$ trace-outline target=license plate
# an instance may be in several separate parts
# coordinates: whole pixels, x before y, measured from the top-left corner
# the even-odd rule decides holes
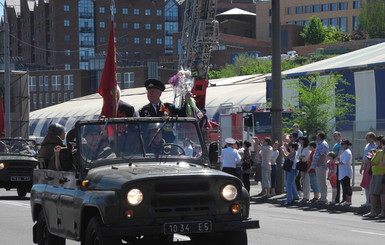
[[[212,230],[212,226],[211,221],[201,221],[197,222],[185,222],[169,223],[165,223],[164,226],[164,233],[167,234],[172,234],[177,233],[181,234],[186,233],[202,233],[211,232]]]
[[[11,181],[29,181],[31,180],[30,176],[11,176]]]

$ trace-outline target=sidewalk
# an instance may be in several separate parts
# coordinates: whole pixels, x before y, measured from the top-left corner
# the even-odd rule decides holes
[[[370,211],[370,207],[360,207],[366,201],[364,189],[356,185],[352,187],[353,191],[352,200],[352,205],[349,207],[345,207],[337,204],[335,205],[324,204],[295,202],[291,207],[308,207],[314,209],[326,209],[332,211],[347,212],[351,212],[362,215],[367,213]],[[258,184],[254,181],[250,181],[251,185],[250,196],[251,202],[262,203],[270,203],[279,205],[283,205],[284,200],[285,202],[286,195],[285,193],[268,198],[264,198],[259,196],[257,196],[262,190],[260,181]],[[330,201],[332,195],[330,186],[328,186],[328,198]],[[313,198],[313,193],[311,193],[309,198]],[[342,189],[341,194],[342,196]]]

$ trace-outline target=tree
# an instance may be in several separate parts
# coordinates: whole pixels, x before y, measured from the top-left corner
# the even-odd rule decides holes
[[[381,38],[385,37],[385,5],[383,2],[379,1],[374,1],[376,2],[364,3],[360,11],[358,18],[359,22],[358,29],[361,30],[366,30],[371,38]]]
[[[289,101],[285,102],[285,107],[290,108],[293,112],[293,116],[287,124],[292,126],[294,122],[299,123],[302,129],[306,131],[308,136],[315,137],[318,131],[321,130],[328,134],[335,126],[340,123],[346,122],[348,116],[354,115],[354,110],[355,106],[352,102],[356,100],[355,96],[344,92],[344,89],[339,88],[337,85],[341,84],[346,85],[351,85],[340,75],[330,75],[326,77],[323,77],[318,74],[309,76],[303,77],[298,81],[290,81],[285,85],[293,91],[296,96],[289,97]],[[334,120],[338,117],[338,121]]]
[[[326,29],[319,18],[315,16],[312,16],[309,21],[309,23],[304,26],[303,30],[300,34],[300,36],[304,39],[307,44],[317,44],[321,43],[325,41],[326,33]]]

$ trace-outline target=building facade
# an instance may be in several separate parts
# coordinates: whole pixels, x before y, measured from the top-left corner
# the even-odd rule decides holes
[[[358,16],[362,5],[360,0],[309,0],[305,1],[301,0],[282,0],[280,13],[281,21],[281,25],[294,25],[303,26],[308,23],[309,19],[313,16],[320,18],[325,26],[331,26],[338,27],[345,32],[350,33],[358,27]],[[272,27],[272,10],[271,1],[256,1],[256,11],[257,15],[256,20],[257,40],[267,41],[271,41]],[[283,35],[282,34],[282,39],[288,38]]]

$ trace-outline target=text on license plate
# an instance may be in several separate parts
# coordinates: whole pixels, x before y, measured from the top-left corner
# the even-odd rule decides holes
[[[11,181],[29,181],[31,180],[30,176],[11,176]]]
[[[164,233],[166,234],[181,233],[200,233],[211,232],[212,230],[212,226],[211,221],[201,221],[199,222],[185,222],[169,223],[165,223],[164,226]]]

